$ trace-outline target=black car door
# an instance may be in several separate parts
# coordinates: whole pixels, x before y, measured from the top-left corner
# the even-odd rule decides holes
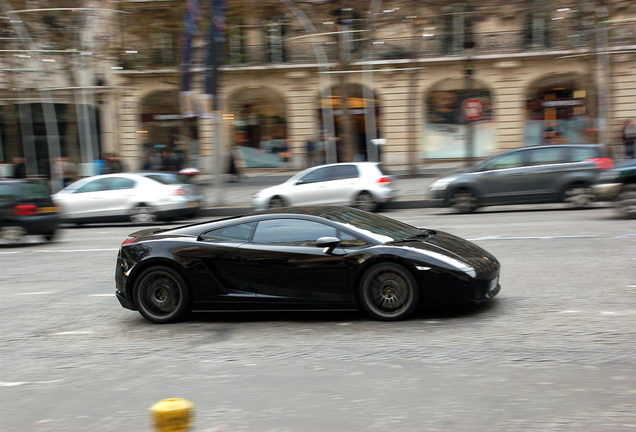
[[[343,249],[337,249],[332,254],[325,253],[324,248],[314,246],[320,237],[336,237],[337,231],[334,227],[314,221],[290,218],[262,220],[258,223],[252,241],[239,246],[235,253],[236,262],[241,274],[250,290],[254,291],[260,301],[287,307],[291,304],[304,305],[310,304],[325,307],[354,303],[354,297],[351,291],[351,276],[353,264],[347,257]]]
[[[206,232],[200,235],[195,248],[188,252],[192,257],[196,257],[202,263],[204,268],[199,271],[193,272],[199,280],[195,281],[197,286],[202,287],[196,296],[196,301],[221,303],[225,303],[228,308],[234,302],[237,308],[244,307],[251,303],[257,303],[256,294],[252,287],[246,284],[236,263],[235,251],[250,238],[256,222],[251,222],[227,226]],[[185,255],[188,251],[180,251],[181,256]]]

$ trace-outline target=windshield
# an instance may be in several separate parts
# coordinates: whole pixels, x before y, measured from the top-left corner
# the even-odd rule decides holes
[[[384,243],[412,238],[421,234],[421,230],[412,226],[384,216],[351,208],[347,208],[337,212],[323,214],[322,217],[354,227],[380,242]]]

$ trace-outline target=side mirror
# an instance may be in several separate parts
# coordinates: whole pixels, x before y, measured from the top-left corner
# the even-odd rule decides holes
[[[339,245],[340,241],[341,240],[335,237],[320,237],[316,242],[316,247],[320,247],[324,248],[323,252],[327,254],[331,254],[335,248]]]

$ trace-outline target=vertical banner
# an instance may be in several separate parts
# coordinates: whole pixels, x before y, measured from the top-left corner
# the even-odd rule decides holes
[[[205,92],[212,101],[212,107],[215,111],[219,109],[219,105],[217,96],[218,72],[225,36],[226,25],[224,13],[224,0],[212,0],[211,11],[211,23],[206,60],[205,75]]]
[[[184,21],[184,28],[182,48],[182,91],[180,94],[180,99],[181,113],[182,117],[194,117],[196,114],[196,108],[192,93],[190,90],[190,71],[192,64],[192,43],[194,36],[198,29],[198,23],[201,19],[201,9],[199,0],[187,0]]]

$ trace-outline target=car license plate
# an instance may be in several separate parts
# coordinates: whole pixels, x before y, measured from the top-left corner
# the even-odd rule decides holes
[[[57,212],[57,207],[40,207],[38,210],[39,213],[53,213]]]
[[[187,205],[188,207],[192,207],[199,206],[199,202],[197,201],[191,201],[193,202],[188,202]]]

